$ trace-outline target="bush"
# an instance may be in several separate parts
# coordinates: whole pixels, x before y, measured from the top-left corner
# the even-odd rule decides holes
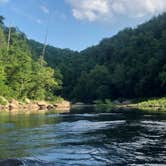
[[[114,109],[114,104],[110,101],[112,100],[106,99],[104,101],[100,100],[97,100],[95,101],[96,107],[97,112],[108,112],[112,111],[113,107]]]
[[[4,97],[0,97],[0,105],[7,105],[8,103],[8,102]]]

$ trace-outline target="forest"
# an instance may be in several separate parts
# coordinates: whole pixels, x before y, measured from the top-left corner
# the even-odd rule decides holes
[[[24,33],[20,32],[16,27],[9,28],[4,25],[3,20],[4,19],[1,15],[0,20],[0,95],[8,99],[14,98],[15,99],[23,99],[28,98],[34,100],[51,100],[55,98],[55,91],[61,88],[61,79],[59,79],[58,73],[48,66],[40,55],[38,59],[34,60],[30,49],[28,45],[27,38]],[[10,32],[10,42],[9,39],[9,30]]]
[[[23,98],[48,100],[53,99],[57,96],[61,96],[64,98],[73,102],[83,102],[90,103],[96,100],[103,99],[109,99],[113,100],[118,99],[133,99],[157,97],[163,97],[166,93],[166,12],[135,28],[127,28],[121,31],[113,37],[103,39],[98,45],[90,47],[84,50],[79,52],[68,49],[62,49],[47,45],[46,52],[44,57],[41,56],[43,44],[33,40],[28,39],[24,33],[20,32],[17,28],[13,27],[11,29],[11,37],[10,46],[8,49],[8,40],[9,28],[4,25],[2,15],[0,18],[0,95],[9,98],[14,98],[19,99]]]

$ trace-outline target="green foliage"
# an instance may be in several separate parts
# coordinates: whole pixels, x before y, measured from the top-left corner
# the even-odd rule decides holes
[[[86,49],[80,52],[76,52],[65,49],[60,49],[49,46],[47,48],[45,59],[52,68],[60,70],[63,76],[63,88],[60,94],[66,98],[75,100],[76,101],[90,102],[94,100],[108,98],[114,99],[121,98],[137,98],[159,96],[164,96],[166,92],[166,72],[165,68],[166,60],[166,12],[164,14],[154,18],[148,22],[139,26],[135,29],[127,28],[111,38],[104,39],[97,45]],[[30,47],[33,53],[33,57],[37,58],[39,53],[42,49],[42,44],[32,41],[28,41]]]
[[[104,99],[108,97],[109,97],[110,93],[109,95],[110,89],[109,84],[110,78],[110,74],[108,70],[105,66],[96,65],[94,69],[90,70],[90,72],[88,73],[82,73],[81,77],[78,80],[78,85],[74,88],[73,92],[73,96],[79,100],[87,102],[90,101],[100,99]]]
[[[2,16],[0,16],[0,24],[4,24],[4,23],[3,20],[4,22],[4,17]]]
[[[146,109],[147,108],[153,109],[151,108],[160,108],[165,110],[166,108],[166,98],[161,98],[157,99],[149,99],[149,100],[138,103],[139,108],[145,109],[144,108]]]
[[[160,74],[159,72],[160,81],[161,80],[163,88],[165,85],[166,87],[166,65],[164,65],[163,70]]]
[[[15,28],[11,28],[11,33],[10,48],[7,52],[7,47],[6,42],[9,29],[4,26],[0,28],[0,94],[5,97],[8,98],[24,99],[27,98],[35,100],[48,100],[52,98],[56,95],[55,91],[60,89],[62,84],[61,80],[61,75],[59,70],[56,71],[49,67],[45,61],[39,58],[35,59],[37,60],[32,59],[32,54],[30,49],[27,43],[27,39],[25,35],[21,32]]]
[[[34,71],[30,74],[32,75],[31,80],[32,78],[31,83],[28,88],[29,90],[27,96],[32,99],[40,99],[38,100],[44,99],[48,99],[49,101],[49,97],[52,98],[52,92],[56,91],[54,90],[61,87],[60,86],[58,83],[59,81],[55,79],[54,72],[54,70],[53,69],[49,67],[43,66],[38,62],[35,63],[34,63],[32,68],[33,70]]]
[[[23,98],[27,97],[31,99],[41,99],[54,100],[56,94],[61,95],[65,98],[72,99],[76,101],[91,102],[94,100],[109,98],[113,99],[120,98],[134,98],[160,96],[164,96],[166,92],[166,44],[166,13],[158,17],[154,18],[148,22],[139,26],[135,29],[128,28],[120,32],[113,37],[102,40],[98,45],[86,49],[80,52],[76,52],[66,49],[61,49],[50,46],[47,46],[45,58],[46,62],[39,58],[42,51],[43,45],[32,40],[27,40],[26,36],[17,29],[12,27],[10,46],[9,52],[6,51],[6,42],[9,29],[3,25],[3,17],[0,17],[0,89],[1,95],[8,97]],[[50,65],[54,70],[49,67]]]
[[[8,104],[8,102],[4,97],[0,96],[0,105],[4,105],[4,106]]]
[[[106,99],[104,100],[97,100],[95,101],[96,107],[97,112],[109,112],[114,108],[114,104],[110,101],[112,100]]]

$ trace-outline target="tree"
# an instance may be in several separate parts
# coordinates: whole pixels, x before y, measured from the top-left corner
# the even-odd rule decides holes
[[[47,66],[47,64],[44,60],[38,58],[36,59],[32,59],[32,54],[27,42],[28,39],[26,38],[25,34],[21,32],[16,28],[12,27],[11,34],[10,47],[7,52],[6,46],[6,42],[9,28],[5,27],[0,28],[0,94],[7,98],[11,98],[13,97],[19,99],[26,98],[35,99],[33,100],[40,99],[52,99],[55,95],[55,89],[59,89],[61,86],[61,76],[59,70],[55,71],[51,68]]]
[[[3,22],[5,18],[2,16],[0,16],[0,25],[1,25],[5,24]]]

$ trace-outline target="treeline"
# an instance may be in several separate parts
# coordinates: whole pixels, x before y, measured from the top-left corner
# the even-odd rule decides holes
[[[44,45],[33,40],[28,40],[25,35],[16,28],[11,28],[11,37],[9,50],[7,50],[7,43],[9,30],[10,29],[3,24],[3,17],[0,17],[0,95],[9,98],[18,98],[43,99],[47,100],[52,99],[57,95],[60,95],[69,100],[76,101],[91,102],[98,99],[104,99],[135,98],[156,97],[165,96],[166,92],[166,13],[156,17],[134,29],[128,28],[120,32],[111,38],[104,39],[97,45],[86,49],[80,52],[76,52],[68,49],[60,49],[47,45],[44,61],[41,57],[43,46]]]
[[[103,99],[108,98],[112,99],[123,98],[143,98],[164,96],[166,93],[166,12],[160,16],[156,17],[134,29],[130,28],[127,28],[111,38],[104,39],[96,46],[94,46],[80,52],[74,52],[70,50],[57,48],[49,46],[47,47],[45,59],[52,68],[60,70],[63,76],[63,87],[61,94],[66,98],[76,101],[90,102],[97,99]],[[42,49],[42,44],[31,40],[28,43],[32,50],[34,58],[38,58],[39,54],[38,54]]]
[[[39,57],[34,60],[25,35],[16,28],[13,27],[9,28],[4,25],[3,20],[4,19],[1,15],[0,20],[0,95],[8,99],[12,98],[19,99],[23,99],[27,98],[35,100],[54,100],[56,90],[61,89],[61,77],[58,71],[55,71],[47,65],[47,64],[40,56],[41,51],[38,53]],[[11,30],[11,37],[9,38],[9,32]],[[8,43],[8,39],[10,39],[9,46]]]

